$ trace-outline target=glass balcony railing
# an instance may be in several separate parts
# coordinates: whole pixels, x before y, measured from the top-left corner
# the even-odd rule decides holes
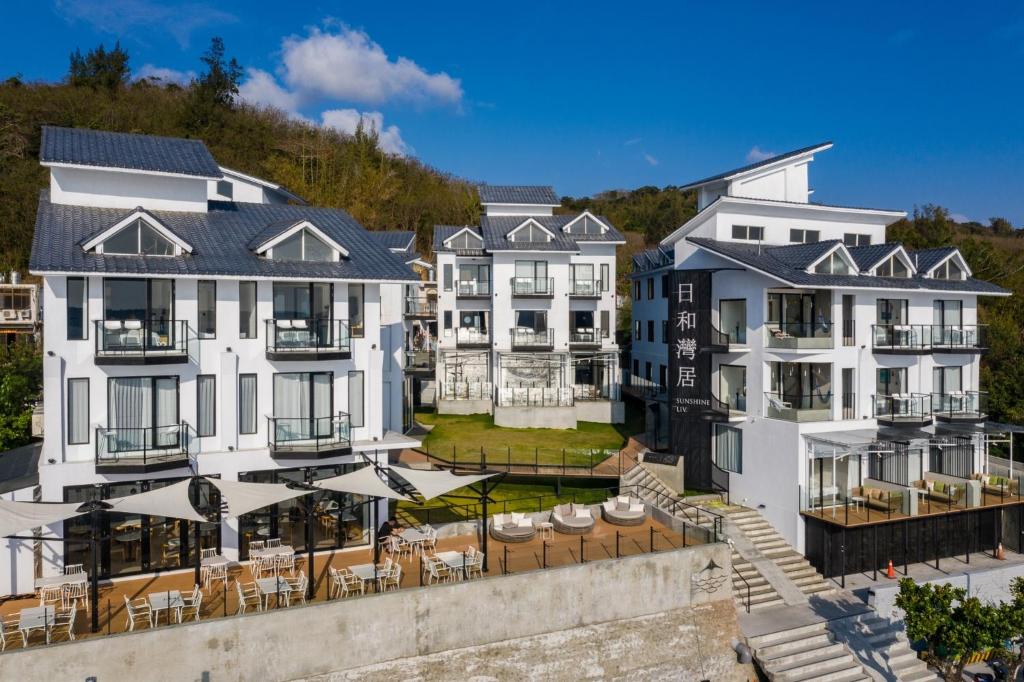
[[[601,330],[597,328],[577,328],[570,331],[570,345],[575,346],[600,346],[602,342]]]
[[[436,352],[431,350],[417,350],[413,351],[406,351],[406,361],[405,370],[415,372],[431,371],[435,368],[436,362]]]
[[[344,321],[316,318],[304,319],[266,319],[266,353],[276,355],[275,359],[286,359],[291,354],[300,357],[310,354],[340,354],[349,353],[351,349],[351,342],[348,324]]]
[[[603,287],[601,280],[570,280],[570,297],[599,297],[602,295]]]
[[[829,320],[815,323],[805,323],[769,321],[765,324],[766,330],[766,344],[769,348],[784,349],[827,349],[833,347],[833,325]]]
[[[498,405],[502,407],[565,407],[574,405],[574,395],[572,387],[503,387],[498,389]]]
[[[876,324],[872,326],[872,340],[873,350],[877,352],[908,353],[946,352],[950,353],[965,352],[978,352],[987,348],[987,327],[983,325]]]
[[[941,352],[970,352],[983,350],[988,347],[987,333],[988,325],[932,325],[931,344],[934,351]]]
[[[188,461],[190,437],[190,431],[187,423],[182,422],[163,426],[145,427],[127,427],[109,428],[101,427],[96,429],[96,454],[95,461],[97,468],[143,471],[152,468],[165,468],[186,465]]]
[[[459,347],[489,347],[491,342],[490,339],[490,334],[488,330],[468,327],[460,327],[456,329],[456,345]]]
[[[795,422],[803,422],[826,421],[831,419],[832,407],[832,395],[828,393],[819,395],[795,395],[773,392],[765,392],[765,417]]]
[[[554,346],[554,329],[541,330],[537,330],[522,328],[513,328],[510,330],[511,340],[511,347],[514,349],[552,349]]]
[[[542,297],[549,298],[554,296],[554,278],[520,277],[512,277],[510,283],[512,297]]]
[[[897,424],[925,424],[931,421],[932,413],[931,396],[927,394],[911,393],[904,394],[876,395],[872,396],[873,408],[873,416],[882,423]]]
[[[351,448],[350,417],[344,412],[333,416],[311,417],[268,417],[268,447],[273,455],[292,453],[302,454],[317,453],[328,453]]]
[[[935,393],[931,394],[932,411],[935,417],[942,421],[977,421],[984,420],[987,416],[987,408],[988,396],[987,392],[967,391],[952,391],[947,393]]]
[[[190,331],[187,322],[182,320],[154,320],[95,320],[95,354],[98,361],[103,362],[158,362],[187,361],[188,357]]]
[[[491,288],[490,281],[484,280],[459,280],[456,284],[456,297],[469,298],[490,297],[491,293]]]
[[[406,316],[413,317],[435,317],[437,313],[437,303],[436,299],[424,298],[406,298],[404,312]]]

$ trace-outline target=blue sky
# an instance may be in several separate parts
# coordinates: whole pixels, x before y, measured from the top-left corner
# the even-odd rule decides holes
[[[136,71],[178,79],[199,68],[198,57],[216,34],[248,71],[243,92],[253,101],[272,102],[310,120],[349,130],[362,115],[381,127],[387,145],[461,177],[495,183],[552,184],[560,194],[583,195],[607,189],[684,183],[760,157],[830,139],[836,147],[820,155],[811,169],[816,202],[910,209],[916,204],[939,203],[962,216],[983,221],[999,214],[1024,227],[1024,4],[1017,2],[692,2],[434,3],[281,2],[114,0],[7,0],[0,32],[0,76],[19,73],[26,79],[57,79],[66,72],[68,51],[120,39]]]

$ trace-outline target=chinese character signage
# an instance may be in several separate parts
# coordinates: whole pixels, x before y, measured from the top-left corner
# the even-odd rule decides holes
[[[671,288],[669,294],[669,387],[670,451],[684,457],[685,481],[688,488],[712,489],[711,422],[717,418],[712,410],[711,355],[709,351],[712,337],[711,300],[711,273],[707,271],[676,270],[671,273]]]

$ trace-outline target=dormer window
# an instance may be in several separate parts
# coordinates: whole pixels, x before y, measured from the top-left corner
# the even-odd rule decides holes
[[[827,256],[814,267],[814,272],[818,274],[848,275],[852,273],[850,265],[840,252],[837,250]]]
[[[478,250],[482,249],[482,238],[468,228],[465,228],[445,241],[445,244],[448,248],[458,251],[465,250]]]
[[[950,258],[935,268],[932,273],[933,279],[950,280],[963,280],[965,277],[965,271],[951,258]]]
[[[257,255],[273,260],[281,261],[336,262],[348,256],[348,251],[306,219],[281,226],[271,225],[265,234],[270,233],[269,237],[260,236],[253,240],[249,245]]]
[[[83,250],[105,255],[132,256],[174,256],[192,252],[191,246],[184,242],[153,216],[139,208],[130,215],[104,231],[81,244]]]
[[[567,234],[580,235],[602,235],[608,230],[607,226],[598,220],[588,212],[585,212],[567,224],[563,229]]]
[[[764,227],[760,226],[733,225],[731,234],[734,240],[757,241],[762,241],[764,238]]]
[[[528,220],[513,230],[506,236],[510,242],[543,243],[551,242],[553,236],[550,231],[539,223],[533,220]]]
[[[875,271],[875,275],[880,277],[907,278],[910,276],[910,271],[898,255],[893,254],[876,267]]]

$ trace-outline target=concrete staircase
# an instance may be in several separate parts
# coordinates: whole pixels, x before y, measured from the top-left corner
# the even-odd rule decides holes
[[[633,494],[647,502],[659,506],[666,506],[666,498],[673,500],[681,499],[676,493],[663,483],[641,463],[620,475],[620,488],[625,495],[625,488],[631,494]],[[629,486],[636,486],[630,489]]]
[[[834,589],[810,564],[807,560],[782,538],[779,534],[763,517],[759,512],[745,507],[731,506],[720,510],[754,546],[762,555],[768,558],[782,570],[786,578],[805,595],[820,594]]]
[[[835,641],[825,622],[821,622],[750,638],[747,643],[752,647],[755,658],[771,682],[852,682],[869,681],[873,678],[867,673],[847,647]]]
[[[838,640],[842,642],[858,656],[875,679],[884,680],[897,680],[901,682],[933,682],[942,679],[923,662],[913,650],[902,628],[875,613],[830,622],[828,626]]]
[[[758,571],[754,566],[733,549],[732,556],[732,562],[734,570],[732,578],[734,598],[737,609],[746,610],[749,589],[750,610],[752,611],[782,604],[783,600],[769,582]]]

